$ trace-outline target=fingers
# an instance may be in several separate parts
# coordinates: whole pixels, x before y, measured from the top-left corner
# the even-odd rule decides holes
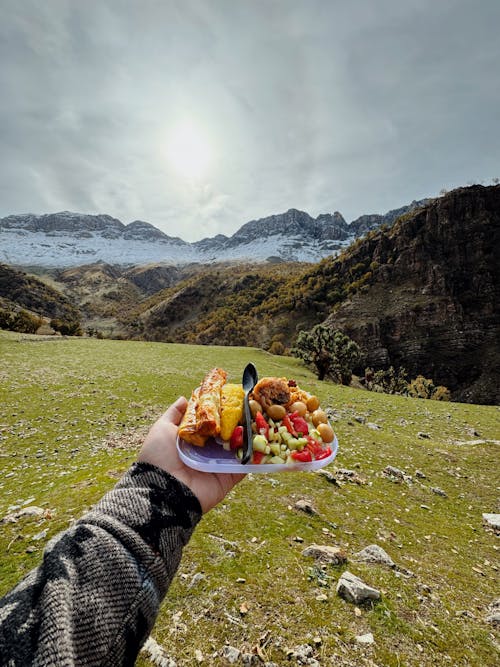
[[[181,396],[169,407],[162,417],[165,420],[176,425],[179,424],[186,410],[187,406],[187,400],[185,397]]]

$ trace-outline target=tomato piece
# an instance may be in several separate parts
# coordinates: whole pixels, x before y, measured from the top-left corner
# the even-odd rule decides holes
[[[312,455],[311,451],[305,448],[301,451],[295,450],[291,452],[291,457],[295,460],[301,462],[311,462],[312,460]]]
[[[289,415],[285,415],[282,420],[282,424],[286,427],[289,433],[295,437],[297,437],[297,432],[296,432],[292,422],[290,419]]]
[[[328,446],[323,450],[314,456],[316,460],[321,460],[326,458],[331,455],[332,451],[330,447]]]
[[[243,446],[243,437],[244,431],[243,426],[239,425],[235,427],[235,428],[231,436],[230,441],[230,448],[233,450],[237,449]]]
[[[254,451],[252,457],[252,463],[256,464],[260,464],[265,455],[264,453],[258,451]]]
[[[303,436],[307,436],[309,432],[309,426],[306,420],[297,413],[293,413],[290,417],[290,419],[293,424],[295,430],[298,434],[302,434]]]
[[[257,428],[258,433],[265,436],[268,441],[269,439],[269,425],[261,412],[260,411],[255,414],[255,421]]]

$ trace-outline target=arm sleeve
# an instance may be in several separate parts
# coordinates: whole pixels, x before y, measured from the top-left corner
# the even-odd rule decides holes
[[[0,601],[0,664],[12,667],[32,665],[56,665],[61,666],[84,665],[133,665],[140,649],[155,622],[159,606],[178,567],[183,549],[201,516],[200,502],[185,485],[161,469],[147,463],[135,463],[115,487],[87,514],[69,529],[53,538],[47,545],[41,565],[27,575],[23,581]]]

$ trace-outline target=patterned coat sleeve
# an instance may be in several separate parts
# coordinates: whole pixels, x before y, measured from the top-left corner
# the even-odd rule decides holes
[[[140,649],[154,624],[160,604],[177,569],[183,549],[201,516],[201,508],[198,500],[185,485],[157,467],[142,462],[133,465],[119,483],[87,514],[69,529],[53,538],[48,544],[41,565],[26,576],[24,580],[0,601],[0,664],[9,666],[52,665],[64,666],[133,665]]]

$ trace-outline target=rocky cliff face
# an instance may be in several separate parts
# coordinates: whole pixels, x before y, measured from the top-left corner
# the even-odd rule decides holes
[[[372,261],[373,275],[369,282],[340,306],[327,320],[331,325],[344,331],[360,344],[366,354],[366,364],[377,367],[404,366],[412,377],[420,373],[451,389],[454,399],[479,403],[500,403],[500,354],[498,342],[500,338],[500,289],[498,253],[500,246],[500,186],[473,186],[459,189],[400,219],[389,232],[381,233],[363,243],[352,256],[351,262]]]

